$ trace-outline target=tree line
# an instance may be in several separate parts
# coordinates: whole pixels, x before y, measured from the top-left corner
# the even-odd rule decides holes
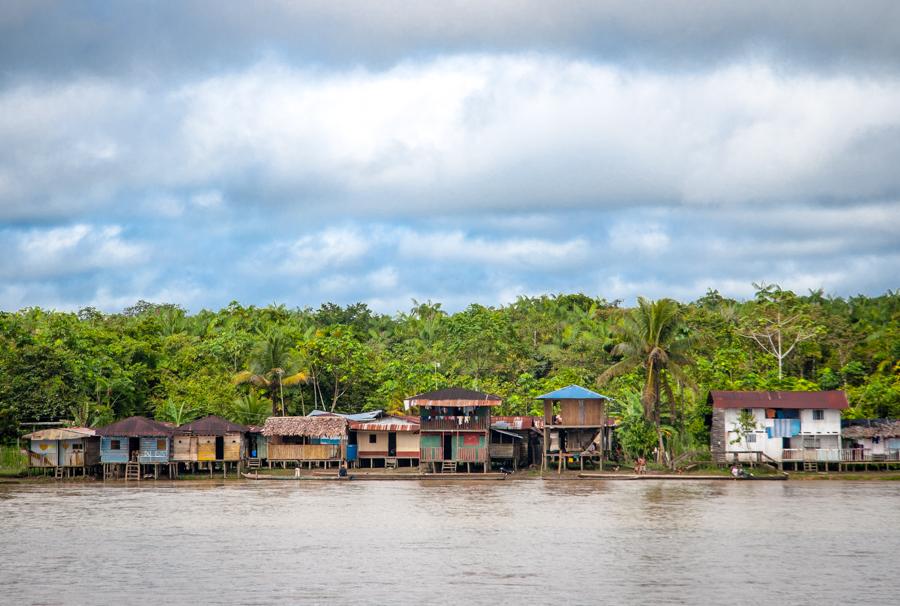
[[[757,284],[754,298],[739,302],[712,290],[693,302],[639,299],[636,307],[575,293],[522,298],[498,308],[474,304],[459,312],[447,313],[439,303],[413,301],[410,311],[391,316],[375,313],[363,303],[344,306],[327,303],[316,309],[244,306],[234,301],[223,309],[189,314],[177,305],[141,302],[118,313],[106,314],[89,307],[74,313],[31,308],[0,314],[0,433],[6,442],[20,434],[22,422],[65,419],[80,425],[95,426],[137,413],[180,424],[209,413],[256,425],[272,414],[305,414],[314,408],[340,412],[380,409],[399,413],[406,396],[447,386],[462,386],[498,394],[505,400],[499,414],[542,414],[533,397],[574,382],[613,397],[612,413],[620,419],[619,440],[629,456],[656,452],[672,456],[708,445],[709,390],[846,390],[852,406],[845,414],[855,418],[900,417],[900,292],[890,291],[880,296],[833,297],[817,290],[802,296],[773,284]]]

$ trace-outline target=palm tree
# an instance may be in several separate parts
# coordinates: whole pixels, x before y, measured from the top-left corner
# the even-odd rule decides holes
[[[249,392],[241,396],[234,401],[230,409],[230,418],[236,422],[246,425],[261,425],[270,414],[270,404],[260,396],[257,390],[251,388]]]
[[[282,417],[285,413],[284,396],[284,387],[297,385],[306,381],[308,377],[307,373],[299,369],[294,353],[291,348],[289,340],[281,330],[271,329],[264,334],[263,340],[259,344],[254,352],[251,363],[251,369],[237,373],[232,380],[234,384],[251,383],[267,391],[272,401],[272,414],[278,414],[279,400]]]
[[[643,367],[645,374],[645,382],[641,397],[645,418],[653,422],[657,430],[658,446],[657,462],[661,463],[664,451],[663,432],[661,421],[661,395],[665,393],[671,407],[673,420],[675,415],[675,397],[669,380],[673,378],[682,384],[692,386],[693,382],[684,370],[694,362],[687,353],[694,344],[694,338],[685,334],[680,308],[677,302],[671,299],[661,299],[654,302],[639,296],[638,305],[613,331],[620,339],[611,352],[615,356],[620,356],[621,360],[605,371],[597,381],[601,384],[616,376],[624,374],[638,367]]]

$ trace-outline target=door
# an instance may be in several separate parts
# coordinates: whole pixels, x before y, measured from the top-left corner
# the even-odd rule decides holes
[[[454,460],[454,455],[452,446],[452,442],[453,438],[452,434],[443,434],[443,460]]]
[[[390,457],[395,457],[397,449],[397,437],[396,432],[388,432],[388,453]]]

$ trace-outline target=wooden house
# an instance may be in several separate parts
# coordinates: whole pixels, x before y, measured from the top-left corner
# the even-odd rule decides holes
[[[606,404],[609,398],[577,385],[570,385],[561,389],[539,396],[537,400],[542,400],[544,405],[544,417],[543,444],[544,452],[542,470],[556,463],[559,473],[568,462],[577,462],[582,470],[585,460],[598,465],[602,468],[604,458],[608,456],[612,442],[612,428],[609,423]]]
[[[301,466],[307,463],[311,468],[315,465],[329,466],[333,463],[337,465],[345,460],[348,435],[348,422],[345,418],[335,415],[312,416],[269,417],[264,424],[262,432],[267,442],[267,458],[269,465],[280,463],[285,467],[289,462]]]
[[[350,421],[350,430],[354,436],[357,449],[357,456],[360,466],[377,467],[415,466],[419,464],[419,431],[420,427],[418,418],[391,416],[365,421]]]
[[[158,477],[160,469],[165,469],[170,477],[174,477],[176,470],[171,456],[172,440],[175,428],[168,424],[140,416],[127,418],[97,429],[96,433],[101,437],[100,448],[100,456],[104,471],[104,477],[117,476],[121,466],[125,466],[126,475],[133,465],[136,469],[135,479],[139,479],[146,468],[152,469],[154,477]]]
[[[708,400],[712,407],[710,446],[714,461],[720,464],[736,461],[772,463],[797,469],[814,470],[831,467],[840,468],[844,454],[841,448],[841,411],[849,406],[845,393],[840,391],[802,392],[777,391],[769,392],[711,391]],[[747,426],[742,423],[742,414]]]
[[[267,438],[262,434],[263,426],[252,425],[248,426],[247,439],[247,454],[248,466],[253,468],[258,467],[267,460],[268,456],[267,450]]]
[[[502,399],[495,395],[461,388],[449,388],[416,395],[406,399],[403,403],[408,407],[418,407],[420,419],[420,466],[423,470],[456,472],[462,464],[470,472],[473,465],[477,468],[481,466],[486,473],[489,469],[490,463],[489,445],[490,439],[491,409],[501,405]]]
[[[55,477],[68,477],[76,475],[80,469],[82,477],[100,463],[100,440],[93,429],[78,427],[45,429],[28,434],[23,437],[30,441],[28,451],[28,469],[53,470]]]
[[[855,419],[842,421],[842,437],[844,449],[851,451],[847,454],[854,459],[861,461],[900,461],[900,420],[892,419]]]
[[[230,467],[238,468],[246,453],[246,436],[249,428],[212,415],[182,425],[176,430],[173,440],[174,444],[172,456],[173,460],[191,467],[205,467],[211,471],[217,464],[225,471]]]
[[[543,454],[542,446],[543,426],[543,421],[542,417],[524,416],[492,416],[491,454],[492,461],[500,461],[510,465],[515,469],[532,465],[540,465]]]

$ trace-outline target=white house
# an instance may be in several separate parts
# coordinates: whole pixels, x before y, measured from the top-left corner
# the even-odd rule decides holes
[[[841,411],[849,405],[844,391],[803,392],[755,392],[711,391],[708,399],[712,406],[711,449],[716,462],[759,459],[778,462],[841,462]]]

